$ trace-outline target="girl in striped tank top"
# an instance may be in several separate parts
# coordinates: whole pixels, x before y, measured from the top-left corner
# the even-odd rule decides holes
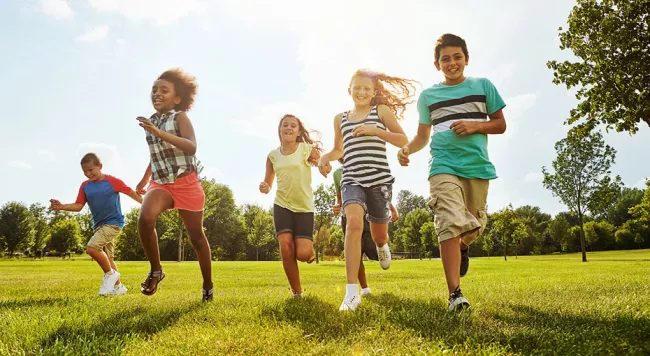
[[[388,246],[388,223],[390,219],[390,207],[394,178],[391,174],[386,155],[386,142],[400,148],[408,143],[408,139],[398,122],[415,91],[414,81],[367,70],[358,70],[352,77],[348,91],[354,103],[354,109],[337,115],[334,120],[335,143],[334,148],[320,159],[319,170],[326,177],[332,168],[329,162],[344,157],[341,189],[344,209],[347,220],[345,238],[346,274],[347,278],[346,295],[339,310],[354,310],[361,302],[357,284],[358,273],[361,260],[361,238],[366,214],[370,222],[371,234],[376,245],[381,267],[387,269],[390,265],[391,258]]]
[[[277,188],[273,211],[274,224],[279,245],[282,263],[294,297],[300,297],[304,294],[301,286],[297,260],[310,263],[314,260],[313,241],[314,219],[314,208],[313,191],[311,185],[311,168],[316,165],[320,157],[320,144],[312,138],[302,123],[295,115],[286,114],[280,121],[278,128],[278,134],[281,145],[269,153],[266,160],[266,170],[264,179],[259,186],[260,193],[269,194],[275,177],[277,176]]]
[[[211,278],[211,255],[209,243],[203,231],[203,213],[205,197],[197,171],[195,154],[197,145],[193,127],[186,113],[192,107],[197,88],[195,78],[178,69],[173,69],[165,72],[154,82],[151,93],[152,104],[156,112],[149,119],[138,117],[139,124],[146,132],[146,138],[150,152],[150,162],[141,181],[137,186],[138,193],[145,194],[138,220],[138,229],[145,254],[149,260],[151,269],[141,288],[141,292],[146,295],[153,295],[157,291],[159,283],[164,279],[165,275],[162,269],[155,225],[158,216],[166,210],[177,209],[189,234],[191,242],[198,258],[203,280],[202,301],[209,301],[213,300],[213,286]],[[143,189],[148,183],[148,189]]]

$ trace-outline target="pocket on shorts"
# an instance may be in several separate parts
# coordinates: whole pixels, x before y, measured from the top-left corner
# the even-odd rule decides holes
[[[482,209],[477,211],[478,219],[477,219],[481,225],[479,229],[478,236],[481,236],[485,229],[487,224],[488,219],[486,209]]]

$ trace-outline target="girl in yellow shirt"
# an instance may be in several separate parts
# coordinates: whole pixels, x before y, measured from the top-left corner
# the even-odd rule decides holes
[[[270,192],[275,177],[277,176],[277,188],[273,211],[274,223],[284,269],[290,284],[293,295],[299,298],[303,293],[301,286],[297,260],[310,263],[314,260],[313,244],[314,210],[313,192],[311,186],[311,168],[319,162],[321,148],[319,142],[312,139],[309,132],[295,115],[286,114],[279,122],[278,133],[281,145],[269,153],[266,162],[266,171],[264,181],[260,183],[259,188],[260,192],[266,194]]]

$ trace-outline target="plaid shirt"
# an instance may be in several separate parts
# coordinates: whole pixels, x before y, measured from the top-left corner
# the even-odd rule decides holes
[[[155,136],[146,131],[146,139],[149,147],[152,176],[153,181],[160,184],[170,184],[175,182],[177,177],[182,173],[188,171],[197,171],[195,156],[186,154],[175,146]],[[173,110],[164,114],[160,118],[154,113],[149,119],[158,129],[180,137],[181,136],[177,118],[178,112]]]

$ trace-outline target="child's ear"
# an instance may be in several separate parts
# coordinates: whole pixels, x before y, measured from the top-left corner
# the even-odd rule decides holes
[[[435,68],[439,71],[441,70],[441,68],[438,62],[436,61],[438,60],[434,60],[434,64]]]
[[[99,166],[99,170],[102,170],[103,168],[103,164],[100,163]]]
[[[181,98],[178,96],[176,96],[174,102],[177,105],[181,103],[182,102],[182,98]]]

